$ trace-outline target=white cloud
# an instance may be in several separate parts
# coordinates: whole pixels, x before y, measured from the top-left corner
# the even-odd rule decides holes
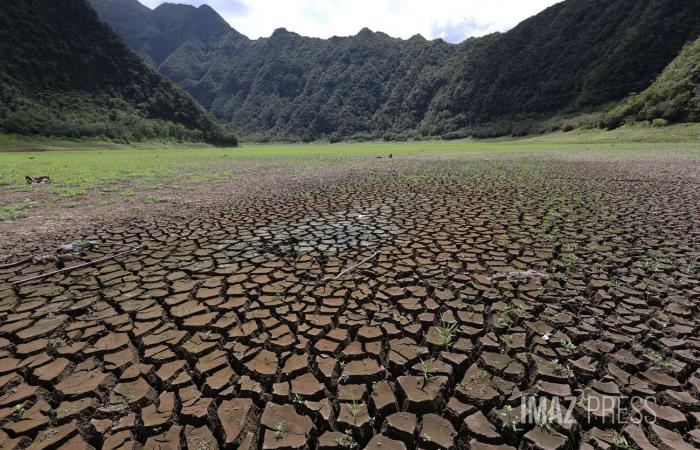
[[[406,38],[419,34],[431,39],[441,37],[456,43],[470,36],[478,36],[497,31],[504,31],[511,28],[521,21],[560,1],[556,0],[169,0],[181,3],[198,4],[207,3],[220,13],[236,30],[252,38],[269,36],[276,28],[282,27],[306,36],[322,37],[354,35],[365,26],[375,31],[382,31],[392,36]],[[163,2],[162,0],[139,0],[148,6],[154,7]]]

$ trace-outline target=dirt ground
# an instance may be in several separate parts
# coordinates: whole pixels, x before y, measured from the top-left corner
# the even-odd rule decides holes
[[[688,449],[700,447],[700,166],[696,158],[674,157],[522,154],[473,158],[416,156],[317,167],[304,173],[291,169],[252,171],[250,176],[176,193],[157,213],[143,217],[154,205],[111,204],[103,210],[77,212],[79,220],[35,223],[21,230],[2,228],[6,257],[0,268],[0,448],[100,448],[385,449],[632,448]],[[22,283],[33,276],[123,252],[131,252],[107,261]],[[532,398],[541,410],[527,410]]]

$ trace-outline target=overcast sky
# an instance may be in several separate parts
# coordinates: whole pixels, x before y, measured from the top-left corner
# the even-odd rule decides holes
[[[440,37],[450,42],[460,42],[469,36],[479,36],[496,31],[506,31],[521,21],[560,1],[556,0],[168,0],[172,3],[185,3],[195,5],[208,4],[216,10],[237,30],[250,38],[267,37],[276,29],[282,27],[305,36],[322,37],[354,35],[364,27],[383,32],[395,37],[408,38],[418,33],[429,39]],[[162,0],[138,0],[151,8],[165,2]]]

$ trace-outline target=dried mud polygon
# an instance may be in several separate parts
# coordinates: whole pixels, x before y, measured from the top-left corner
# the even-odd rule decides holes
[[[699,199],[697,169],[680,163],[521,160],[474,161],[462,167],[425,167],[418,175],[399,173],[318,187],[307,193],[234,202],[231,209],[184,222],[168,221],[122,223],[81,237],[99,243],[65,265],[95,259],[137,244],[142,250],[107,262],[16,286],[11,284],[57,267],[27,263],[0,269],[0,448],[191,448],[327,449],[361,447],[377,449],[635,448],[687,449],[700,447]],[[520,422],[523,399],[532,395],[575,402],[571,421],[540,417],[537,423]],[[647,400],[641,406],[628,403],[634,395]],[[631,423],[636,416],[657,420]]]

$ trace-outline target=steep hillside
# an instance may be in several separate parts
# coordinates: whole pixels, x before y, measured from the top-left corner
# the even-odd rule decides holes
[[[188,95],[144,63],[101,21],[85,0],[23,0],[18,2],[4,2],[0,12],[0,130],[16,133],[84,137],[88,136],[135,140],[144,139],[173,139],[227,143],[235,143],[235,137],[222,129],[220,125]]]
[[[247,45],[225,43],[221,46],[229,58],[217,58],[192,93],[221,120],[229,122],[248,135],[310,140],[325,136],[342,137],[385,130],[401,133],[417,128],[435,91],[432,82],[450,51],[450,46],[442,42],[429,42],[419,37],[404,42],[385,35],[364,30],[354,37],[325,40],[305,38],[285,30],[277,30],[271,38],[254,41]]]
[[[624,98],[626,94],[646,88],[674,57],[687,41],[700,35],[700,2],[693,0],[570,0],[558,4],[525,21],[509,32],[467,42],[449,64],[449,78],[432,103],[423,124],[431,134],[509,117],[579,111]]]
[[[154,23],[152,17],[152,10],[135,0],[87,0],[91,5],[98,12],[100,19],[108,23],[115,32],[122,37],[128,45],[150,62],[155,63],[153,46],[159,46],[160,32]]]
[[[596,109],[649,86],[686,43],[700,36],[700,2],[693,0],[567,0],[543,11],[509,31],[450,45],[440,40],[428,41],[418,36],[405,41],[365,30],[352,37],[323,40],[303,37],[280,29],[267,39],[250,40],[231,29],[220,39],[180,39],[181,44],[160,62],[156,61],[160,71],[186,89],[219,119],[231,124],[248,138],[295,139],[339,138],[351,136],[398,138],[414,135],[448,135],[489,123],[521,120]],[[201,29],[195,12],[205,7],[169,6],[184,29]],[[120,31],[127,27],[105,11],[121,2],[137,0],[92,0],[105,20]],[[147,15],[153,22],[161,6]]]
[[[191,6],[182,4],[164,3],[152,10],[143,5],[137,0],[88,0],[103,21],[108,23],[129,45],[157,68],[163,68],[166,75],[174,77],[178,83],[191,79],[187,76],[178,77],[178,70],[167,70],[169,59],[184,52],[191,60],[187,67],[183,68],[183,73],[198,65],[196,59],[200,55],[207,52],[222,39],[233,31],[226,21],[206,4],[196,8]]]
[[[616,125],[627,119],[652,121],[656,119],[663,119],[670,122],[700,122],[700,39],[687,45],[676,59],[669,65],[652,85],[640,94],[631,96],[610,114],[609,125]]]

